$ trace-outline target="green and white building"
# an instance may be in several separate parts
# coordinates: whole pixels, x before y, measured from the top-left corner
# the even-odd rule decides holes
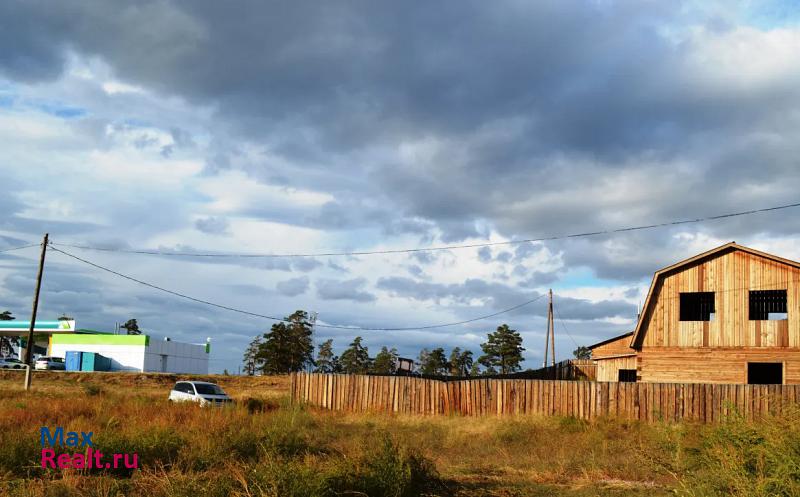
[[[164,372],[194,374],[208,374],[209,367],[210,343],[200,344],[191,344],[164,339],[160,340],[148,335],[119,335],[88,330],[78,330],[74,333],[50,334],[49,355],[60,357],[65,357],[67,351],[95,352],[111,359],[111,371]]]

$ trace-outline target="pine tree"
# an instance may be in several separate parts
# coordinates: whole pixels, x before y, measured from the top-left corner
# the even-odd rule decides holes
[[[340,360],[343,372],[350,374],[364,374],[369,371],[370,361],[367,348],[361,345],[362,337],[357,336],[346,350],[342,354]]]
[[[246,375],[251,376],[255,375],[260,366],[258,357],[261,346],[262,345],[261,336],[256,336],[251,342],[246,349],[243,357],[244,371]]]
[[[391,350],[384,346],[383,346],[372,362],[371,372],[378,374],[391,374],[395,373],[397,366],[397,359],[398,355],[396,349],[392,348]]]
[[[438,376],[445,375],[449,372],[450,367],[444,352],[443,348],[436,348],[432,350],[422,349],[419,356],[420,373],[426,375],[433,375]]]
[[[141,335],[141,330],[140,330],[136,319],[129,319],[120,327],[126,330],[128,335]]]
[[[458,346],[451,351],[449,362],[450,368],[450,374],[454,376],[469,376],[473,367],[473,353],[467,350],[462,351]]]
[[[312,329],[306,311],[298,310],[290,316],[284,319],[289,322],[280,322],[273,325],[269,333],[264,334],[265,341],[259,348],[257,358],[262,362],[261,369],[265,374],[280,374],[301,371],[307,366],[314,364],[313,357]]]
[[[573,351],[573,354],[576,359],[591,359],[591,349],[585,346],[578,346],[578,348]]]
[[[469,372],[469,376],[478,376],[482,374],[481,370],[480,369],[480,363],[477,361],[473,362],[473,363]]]
[[[317,355],[315,372],[320,373],[335,373],[340,372],[341,368],[338,357],[334,354],[332,346],[333,339],[329,339],[319,345],[318,353]]]
[[[498,367],[500,374],[507,374],[521,369],[520,363],[524,360],[521,353],[525,350],[522,346],[522,337],[517,331],[509,328],[507,324],[503,324],[497,328],[496,332],[488,334],[488,342],[481,344],[484,355],[479,358],[480,364],[486,368],[485,374],[493,374],[488,371],[495,371]]]

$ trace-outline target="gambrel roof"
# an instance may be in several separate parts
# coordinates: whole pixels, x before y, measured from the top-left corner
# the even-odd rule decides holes
[[[679,270],[684,267],[700,261],[732,251],[740,251],[771,260],[778,263],[788,265],[796,268],[800,268],[800,262],[793,261],[737,244],[733,241],[656,271],[652,281],[643,307],[638,321],[632,337],[630,346],[635,349],[640,345],[642,324],[650,306],[654,304],[653,299],[653,292],[659,280],[668,274]]]

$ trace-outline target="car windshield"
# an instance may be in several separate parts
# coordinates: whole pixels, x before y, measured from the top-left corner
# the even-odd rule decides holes
[[[218,386],[213,384],[194,384],[198,394],[205,395],[225,395],[224,391]]]

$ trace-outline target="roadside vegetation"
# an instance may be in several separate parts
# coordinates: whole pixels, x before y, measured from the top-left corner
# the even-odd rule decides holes
[[[484,418],[353,415],[287,406],[288,377],[211,377],[238,401],[232,409],[202,409],[195,405],[170,405],[165,398],[177,375],[36,373],[33,393],[21,392],[21,374],[3,371],[0,384],[0,495],[38,496],[282,496],[530,496],[645,496],[800,495],[800,415],[796,412],[756,424],[735,419],[718,426],[625,423],[609,420],[588,423],[569,418]],[[62,426],[67,430],[93,431],[96,448],[105,452],[135,452],[139,454],[140,470],[44,470],[39,467],[40,449],[39,428]]]

